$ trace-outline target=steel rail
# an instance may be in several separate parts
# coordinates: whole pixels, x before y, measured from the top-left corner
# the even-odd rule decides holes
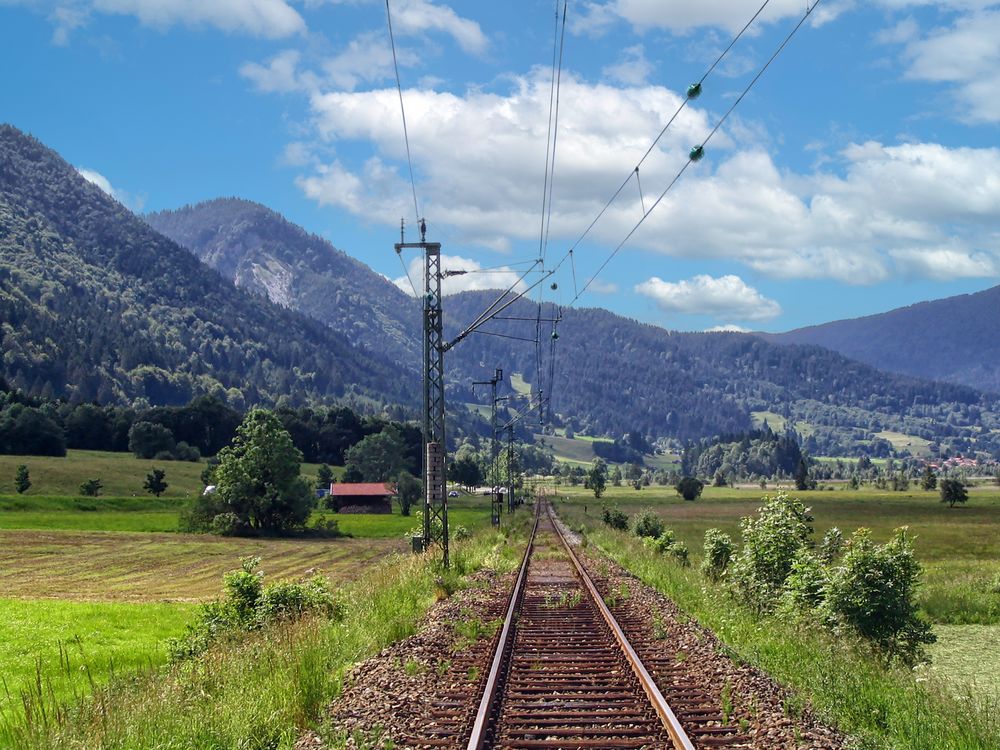
[[[572,549],[553,513],[550,505],[546,504],[546,511],[558,536],[574,565],[576,571],[626,657],[643,690],[646,694],[671,738],[676,750],[695,750],[694,746],[678,719],[634,649],[614,616],[604,602],[595,585]]]
[[[502,686],[513,649],[516,617],[524,596],[527,579],[527,571],[533,549],[541,512],[541,503],[538,504],[530,537],[511,596],[486,683],[466,750],[482,750],[487,747],[492,719],[496,712]],[[643,663],[572,549],[553,513],[550,505],[546,502],[545,510],[579,577],[597,609],[612,633],[649,701],[671,739],[675,750],[696,750],[694,746],[650,674]]]
[[[496,703],[505,673],[505,664],[513,648],[515,616],[519,609],[523,599],[528,567],[533,550],[540,514],[540,505],[537,505],[535,514],[534,523],[511,596],[486,684],[466,750],[481,750],[485,747],[490,727],[490,719],[496,707]]]

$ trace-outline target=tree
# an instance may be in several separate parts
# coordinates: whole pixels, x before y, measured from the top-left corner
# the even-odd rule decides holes
[[[967,490],[962,482],[956,479],[943,479],[940,484],[940,494],[941,502],[948,503],[950,508],[954,508],[955,504],[963,504],[967,502],[968,498]]]
[[[480,485],[483,480],[483,475],[479,463],[472,454],[465,454],[457,457],[456,460],[449,465],[449,472],[453,481],[466,488],[470,488]]]
[[[146,421],[141,421],[135,423],[129,431],[129,449],[137,458],[149,459],[153,458],[159,454],[166,453],[172,454],[176,446],[173,434],[168,428],[160,424]]]
[[[31,484],[28,467],[24,463],[17,466],[14,483],[17,494],[23,494],[30,488]]]
[[[43,410],[18,404],[14,404],[4,411],[0,417],[0,453],[11,455],[29,455],[66,456],[66,442],[62,427]]]
[[[921,480],[921,485],[923,489],[928,491],[936,489],[937,485],[937,476],[931,466],[928,463],[925,467],[924,473]]]
[[[79,491],[81,495],[91,497],[98,497],[103,487],[102,481],[98,478],[84,480],[79,487]]]
[[[413,505],[419,504],[423,491],[423,486],[422,482],[407,471],[401,471],[397,480],[397,501],[400,507],[400,512],[402,516],[409,516]]]
[[[701,494],[705,485],[701,481],[694,477],[686,476],[679,480],[675,486],[675,491],[687,501],[695,501]]]
[[[279,532],[304,526],[312,509],[315,497],[307,482],[300,477],[302,454],[293,444],[290,436],[273,413],[256,407],[249,411],[239,427],[232,443],[221,450],[215,475],[219,513],[233,513],[241,526],[256,531]]]
[[[815,488],[815,481],[810,478],[808,468],[805,457],[801,457],[799,461],[794,477],[796,489],[802,491]]]
[[[317,469],[316,481],[315,485],[317,489],[328,489],[336,481],[331,468],[328,464],[324,463]]]
[[[599,499],[602,495],[606,487],[606,465],[602,459],[596,459],[587,476],[587,482],[589,487],[594,493],[595,498]]]
[[[168,484],[165,480],[165,471],[154,467],[147,475],[143,487],[146,491],[158,497],[168,488]]]
[[[371,482],[384,482],[393,480],[407,467],[404,455],[405,445],[397,429],[387,428],[380,433],[369,435],[348,450],[346,454],[347,469],[353,467],[364,478],[360,481]]]

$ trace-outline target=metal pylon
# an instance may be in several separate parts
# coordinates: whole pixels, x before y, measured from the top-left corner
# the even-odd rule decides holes
[[[444,353],[441,282],[441,244],[425,242],[425,226],[421,221],[421,241],[417,243],[400,242],[394,246],[397,253],[409,248],[422,250],[424,258],[423,338],[423,381],[424,411],[423,430],[425,446],[424,457],[424,481],[425,499],[423,521],[423,546],[425,550],[436,544],[442,548],[444,566],[449,567],[449,547],[446,472]]]

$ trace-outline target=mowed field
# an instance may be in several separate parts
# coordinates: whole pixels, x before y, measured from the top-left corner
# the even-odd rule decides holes
[[[220,595],[223,573],[238,568],[242,557],[258,556],[268,581],[322,573],[338,584],[361,576],[384,557],[409,550],[406,534],[421,523],[419,516],[402,517],[396,508],[392,515],[316,513],[316,518],[336,518],[347,537],[328,539],[240,539],[177,532],[184,500],[201,491],[200,475],[205,463],[145,462],[126,454],[73,451],[65,458],[0,456],[0,713],[16,709],[24,692],[44,688],[65,699],[87,691],[91,679],[102,683],[112,675],[160,665],[167,660],[166,640],[181,634],[200,603]],[[452,522],[471,529],[489,524],[488,500],[461,497],[453,502]],[[170,490],[156,499],[140,489],[146,474],[153,465],[166,469]],[[20,463],[28,464],[33,486],[25,495],[12,494],[14,470]],[[76,492],[81,481],[99,476],[107,489],[98,498],[80,497]],[[318,466],[303,465],[302,474],[311,480]]]
[[[925,573],[918,600],[925,615],[935,624],[940,639],[929,651],[935,662],[930,669],[952,680],[958,688],[972,681],[1000,695],[1000,590],[1000,489],[993,487],[971,488],[968,506],[951,508],[939,502],[938,493],[926,491],[894,492],[871,489],[799,492],[789,491],[812,508],[817,542],[830,527],[840,527],[846,540],[857,527],[869,527],[877,541],[886,541],[897,527],[907,526]],[[685,502],[670,488],[652,487],[641,490],[610,487],[601,501],[582,488],[554,487],[560,513],[573,525],[599,526],[603,506],[617,507],[630,515],[646,508],[654,510],[690,549],[694,566],[700,562],[705,529],[716,527],[730,534],[738,545],[740,519],[757,511],[762,495],[775,490],[717,488],[707,487],[699,501]]]

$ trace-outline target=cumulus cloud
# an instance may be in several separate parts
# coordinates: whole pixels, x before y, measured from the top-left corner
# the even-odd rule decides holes
[[[718,332],[739,333],[747,333],[751,330],[734,324],[726,324],[708,328],[703,332],[710,333]]]
[[[301,15],[285,0],[5,0],[9,4],[20,4],[47,14],[55,27],[52,39],[54,44],[65,45],[75,30],[86,25],[94,14],[126,15],[135,17],[144,25],[163,29],[179,25],[196,28],[211,27],[225,31],[269,38],[282,38],[304,33],[307,27]]]
[[[996,248],[995,217],[1000,214],[1000,149],[950,148],[935,143],[855,143],[810,173],[781,170],[746,130],[722,131],[703,162],[689,169],[629,241],[629,245],[673,256],[735,260],[758,272],[780,278],[830,278],[857,285],[884,281],[917,251],[935,251],[944,247],[980,260],[971,267],[985,272]],[[468,243],[500,250],[537,237],[549,89],[545,70],[518,78],[506,94],[473,90],[463,93],[405,90],[415,173],[422,211],[438,225],[447,225]],[[566,74],[564,82],[550,232],[553,243],[574,240],[603,207],[680,102],[679,95],[657,85],[617,86],[582,81]],[[369,142],[373,153],[362,164],[321,163],[299,176],[299,184],[310,198],[392,226],[413,212],[395,89],[313,94],[309,100],[318,141],[334,147],[342,141]],[[684,163],[690,144],[701,142],[710,120],[698,107],[687,107],[641,170],[642,201],[634,178],[599,221],[575,260],[582,279],[621,241]],[[908,273],[939,276],[932,265],[908,261]]]
[[[949,281],[962,278],[994,277],[998,275],[998,259],[994,256],[979,252],[970,252],[960,249],[944,247],[940,248],[901,249],[893,250],[891,254],[898,268],[907,275],[930,278],[942,281]]]
[[[391,7],[393,32],[398,36],[420,35],[430,31],[440,32],[452,37],[462,49],[469,53],[482,54],[489,48],[489,40],[478,23],[457,14],[449,5],[432,2],[432,0],[393,0]],[[325,4],[385,4],[384,0],[306,0],[306,6],[317,6]]]
[[[592,2],[584,4],[580,19],[572,26],[576,32],[593,34],[601,33],[611,26],[614,19],[620,19],[630,24],[638,31],[657,28],[682,33],[701,27],[717,27],[732,32],[738,31],[760,7],[760,0],[701,0],[695,3],[684,0],[613,0],[604,3]],[[759,19],[761,24],[804,15],[805,9],[802,0],[772,0]],[[834,19],[852,5],[846,0],[824,3],[816,13],[813,23],[822,23]]]
[[[906,43],[903,55],[907,65],[906,76],[913,80],[942,83],[953,85],[958,106],[958,119],[976,123],[1000,123],[1000,9],[974,11],[960,15],[951,26],[935,28],[923,37],[903,39]]]
[[[640,44],[625,48],[616,64],[604,67],[601,73],[606,77],[629,86],[638,86],[646,83],[649,76],[653,70],[652,64],[646,59],[644,47]]]
[[[284,0],[93,0],[93,6],[96,11],[136,16],[145,25],[164,28],[176,25],[182,25],[196,27],[209,26],[232,32],[238,32],[272,38],[281,38],[305,32],[307,26],[299,13]]]
[[[707,315],[713,317],[746,320],[767,320],[780,315],[781,309],[778,303],[765,297],[755,289],[749,286],[738,276],[730,275],[714,278],[708,275],[698,275],[691,279],[677,282],[667,282],[655,276],[635,286],[635,292],[652,298],[663,311],[673,313]]]
[[[524,291],[528,286],[520,280],[523,273],[507,266],[484,268],[478,261],[460,256],[441,254],[441,267],[443,271],[453,273],[442,280],[442,293],[446,295],[467,291],[514,288],[518,291]],[[423,261],[420,257],[414,257],[407,266],[408,276],[404,275],[392,280],[400,289],[412,296],[415,290],[417,294],[422,293]],[[454,272],[464,272],[459,275]]]

